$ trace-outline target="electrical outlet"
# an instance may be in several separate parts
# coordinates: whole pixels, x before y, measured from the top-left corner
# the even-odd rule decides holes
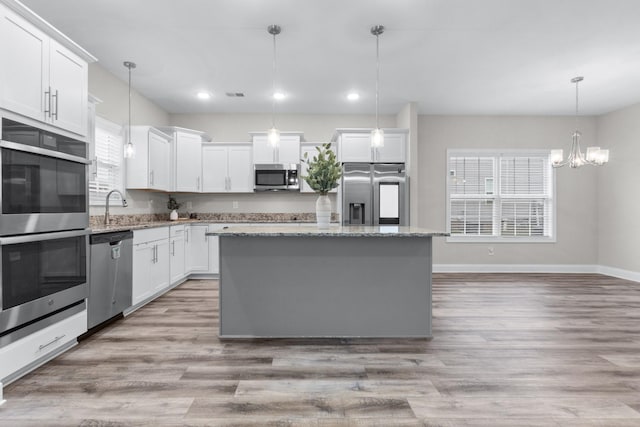
[[[186,203],[186,207],[189,211],[190,210],[193,208],[193,203],[191,201],[187,201]]]
[[[238,201],[234,200],[232,203],[232,207],[233,209],[237,209],[239,208],[239,204]]]
[[[488,249],[488,254],[489,256],[493,256],[494,254],[494,248],[490,246],[486,249]]]

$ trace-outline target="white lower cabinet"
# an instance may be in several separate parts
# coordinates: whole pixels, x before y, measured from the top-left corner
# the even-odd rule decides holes
[[[170,233],[169,247],[170,251],[170,284],[173,284],[184,278],[186,274],[185,255],[185,228],[184,224],[179,226],[170,226]]]
[[[215,236],[209,236],[209,251],[210,269],[210,273],[215,274],[220,274],[219,255],[219,237]],[[214,231],[222,229],[229,224],[209,224],[208,231]]]
[[[193,273],[200,274],[209,272],[209,238],[206,236],[209,226],[205,224],[193,224],[185,228],[185,249],[186,271],[189,273]]]
[[[87,311],[84,310],[67,318],[16,341],[4,347],[0,348],[0,381],[5,378],[54,352],[72,341],[74,341],[87,330]]]
[[[152,296],[156,293],[170,286],[169,229],[169,227],[158,228],[139,230],[134,230],[133,267],[133,276],[132,305],[136,305]]]

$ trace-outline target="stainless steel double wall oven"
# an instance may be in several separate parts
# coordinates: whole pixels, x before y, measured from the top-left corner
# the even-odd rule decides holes
[[[0,116],[2,132],[0,142],[0,173],[2,180],[0,191],[0,274],[0,347],[21,336],[20,329],[35,323],[46,324],[46,318],[66,310],[78,311],[80,305],[84,305],[87,294],[89,217],[88,213],[87,146],[85,142],[44,130]]]

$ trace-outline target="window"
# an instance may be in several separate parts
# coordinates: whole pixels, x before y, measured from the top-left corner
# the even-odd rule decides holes
[[[123,162],[123,128],[121,126],[96,116],[94,144],[92,154],[91,172],[89,179],[90,205],[104,205],[106,196],[108,192],[114,189],[124,191]],[[113,193],[111,202],[117,203],[121,200],[119,194]]]
[[[447,228],[451,236],[447,241],[462,241],[466,242],[479,241],[555,241],[554,214],[554,175],[549,156],[551,151],[511,150],[447,150],[448,169],[447,188]]]

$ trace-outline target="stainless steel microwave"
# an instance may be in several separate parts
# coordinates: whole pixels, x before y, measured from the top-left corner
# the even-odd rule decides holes
[[[254,164],[254,191],[300,191],[300,164]]]

